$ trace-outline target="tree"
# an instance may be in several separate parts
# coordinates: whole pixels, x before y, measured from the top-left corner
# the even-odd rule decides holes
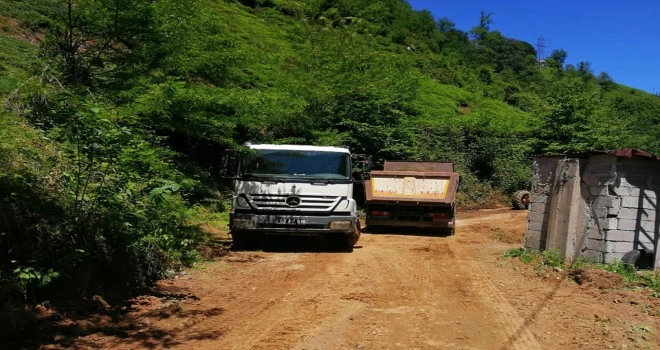
[[[586,80],[587,79],[592,79],[593,77],[593,71],[591,67],[591,62],[582,61],[578,63],[577,68],[577,72],[580,77]]]
[[[493,13],[486,13],[482,11],[480,14],[479,27],[484,29],[488,31],[489,29],[490,31],[490,25],[494,23],[493,22],[491,18],[492,14]]]
[[[563,69],[563,66],[568,55],[566,51],[562,49],[558,49],[560,50],[553,50],[553,51],[550,56],[546,61],[548,66],[561,70]]]
[[[599,101],[597,87],[591,82],[585,81],[579,77],[564,76],[551,85],[547,98],[549,102],[549,111],[541,117],[541,122],[536,134],[539,135],[538,152],[559,153],[563,154],[584,152],[594,148],[597,125],[594,121],[597,116]]]
[[[479,25],[470,30],[470,33],[473,39],[478,43],[490,30],[490,25],[494,23],[491,18],[492,14],[481,11],[479,21]]]
[[[445,17],[442,18],[437,21],[437,28],[440,32],[445,33],[449,33],[457,28],[455,28],[455,23],[449,19]]]
[[[613,79],[607,72],[604,71],[600,73],[596,79],[597,83],[601,86],[602,89],[606,91],[610,91],[614,89],[616,85]]]
[[[469,42],[467,33],[457,29],[456,30],[455,23],[447,18],[442,18],[438,20],[436,25],[439,33],[438,37],[439,43],[441,49],[445,47],[451,46],[455,46],[462,47],[467,46],[468,42]]]
[[[150,2],[109,0],[66,0],[59,12],[58,24],[52,28],[45,43],[45,50],[61,72],[63,81],[67,84],[94,87],[107,83],[117,84],[135,76],[144,73],[169,56],[173,50],[180,49],[187,29],[187,23],[194,12],[196,0],[188,0],[173,2],[166,0],[155,0]]]

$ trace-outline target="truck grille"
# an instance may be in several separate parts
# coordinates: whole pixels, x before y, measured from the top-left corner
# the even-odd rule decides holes
[[[328,211],[333,209],[338,204],[342,197],[332,196],[296,195],[283,195],[261,194],[253,194],[247,196],[248,199],[252,206],[260,210],[284,210],[289,211],[293,210],[310,211]]]

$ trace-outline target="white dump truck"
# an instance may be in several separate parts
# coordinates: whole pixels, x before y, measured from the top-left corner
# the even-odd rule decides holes
[[[295,145],[249,144],[247,154],[241,157],[238,166],[238,172],[235,177],[233,201],[230,216],[230,229],[235,247],[244,247],[256,243],[266,235],[304,235],[325,236],[335,245],[342,247],[352,247],[358,241],[360,234],[360,224],[358,220],[356,203],[353,197],[353,186],[351,154],[347,148]]]
[[[437,230],[440,234],[453,235],[455,231],[455,196],[459,181],[459,174],[454,171],[454,164],[446,162],[385,161],[383,171],[371,171],[369,178],[365,183],[366,211],[366,227],[370,229],[395,226],[400,227],[427,228]]]

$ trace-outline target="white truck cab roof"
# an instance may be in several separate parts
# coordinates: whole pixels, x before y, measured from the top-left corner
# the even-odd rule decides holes
[[[350,152],[347,148],[324,146],[297,145],[287,145],[265,144],[247,144],[246,146],[252,149],[263,150],[280,150],[303,151],[311,151],[330,152],[345,153],[349,154]]]

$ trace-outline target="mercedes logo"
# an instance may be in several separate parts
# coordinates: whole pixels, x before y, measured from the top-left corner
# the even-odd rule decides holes
[[[300,197],[290,196],[292,197],[287,197],[285,201],[288,206],[292,207],[296,207],[300,205],[301,204],[301,200]]]

